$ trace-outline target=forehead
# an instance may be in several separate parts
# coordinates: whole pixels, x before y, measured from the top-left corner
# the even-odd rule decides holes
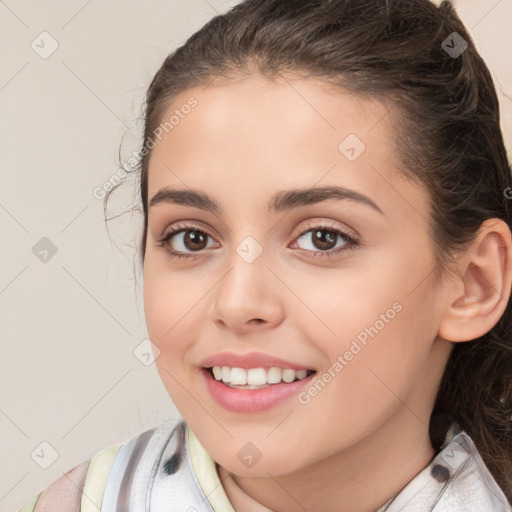
[[[278,146],[286,147],[287,143],[293,144],[297,139],[312,140],[313,130],[329,144],[339,141],[348,133],[355,133],[370,144],[376,139],[388,136],[388,142],[393,142],[390,133],[392,118],[389,105],[369,96],[363,96],[331,86],[318,80],[286,77],[270,80],[258,75],[230,81],[215,81],[204,87],[190,88],[176,96],[160,120],[163,124],[182,109],[189,111],[171,128],[176,140],[180,135],[187,136],[193,129],[198,137],[206,135],[212,144],[230,143],[234,146],[242,139],[247,146],[250,138],[256,142],[264,141],[270,144],[265,149],[270,149],[277,133],[281,135]],[[228,141],[223,138],[224,132],[231,132],[235,137]],[[192,110],[186,106],[192,98],[198,103]],[[380,130],[373,130],[379,123],[384,123]]]
[[[379,195],[386,194],[396,201],[397,187],[413,186],[407,183],[394,184],[403,179],[399,172],[401,164],[396,147],[393,113],[390,105],[369,97],[364,97],[330,87],[316,80],[285,77],[271,81],[259,76],[250,77],[228,82],[214,82],[206,87],[191,88],[176,96],[161,119],[162,127],[173,115],[175,123],[163,133],[152,151],[149,168],[149,199],[163,186],[200,188],[218,192],[219,201],[233,201],[234,191],[239,195],[241,205],[248,196],[266,198],[277,189],[310,187],[315,185],[336,184]],[[426,202],[420,191],[410,190],[420,202]],[[186,107],[195,103],[193,108]]]

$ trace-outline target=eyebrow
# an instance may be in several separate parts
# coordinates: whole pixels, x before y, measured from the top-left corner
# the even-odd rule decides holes
[[[368,197],[361,193],[347,188],[335,186],[326,186],[311,188],[280,191],[271,198],[268,204],[268,211],[273,214],[286,211],[303,206],[315,204],[328,200],[350,200],[366,205],[386,216],[380,207]],[[216,200],[204,192],[191,189],[171,189],[165,186],[154,195],[149,204],[149,208],[163,202],[194,207],[211,213],[222,214],[222,208]]]

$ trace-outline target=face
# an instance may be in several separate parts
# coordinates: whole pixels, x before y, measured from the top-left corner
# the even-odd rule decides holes
[[[149,336],[161,353],[155,361],[162,381],[181,414],[212,457],[231,472],[241,475],[285,474],[303,468],[362,443],[394,420],[405,429],[428,420],[445,357],[436,349],[438,323],[443,305],[442,285],[434,280],[433,257],[427,228],[428,202],[426,191],[401,177],[389,108],[375,100],[359,98],[307,79],[271,82],[256,76],[237,81],[189,89],[176,98],[161,122],[166,122],[178,108],[179,120],[160,139],[152,151],[148,177],[149,214],[144,270],[144,304]],[[305,190],[318,188],[325,191],[304,195]]]

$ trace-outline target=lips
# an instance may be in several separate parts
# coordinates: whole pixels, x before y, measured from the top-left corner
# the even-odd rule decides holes
[[[221,406],[231,412],[246,413],[253,413],[267,410],[286,400],[296,396],[311,380],[316,371],[304,365],[265,354],[253,352],[245,354],[238,354],[231,352],[224,352],[205,359],[201,362],[201,372],[208,391],[213,399]],[[262,370],[270,371],[266,375],[267,382],[253,385],[245,385],[244,374],[251,380],[251,372],[258,373],[266,373]],[[270,376],[278,371],[281,378],[275,383],[268,382]],[[231,372],[228,378],[220,378],[219,369]],[[287,379],[288,373],[292,375]],[[279,369],[283,369],[282,375]],[[236,384],[230,382],[236,380]]]

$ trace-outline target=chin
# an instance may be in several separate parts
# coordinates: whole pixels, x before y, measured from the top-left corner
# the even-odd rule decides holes
[[[276,476],[284,475],[295,472],[303,468],[307,465],[306,461],[300,461],[295,458],[294,450],[284,451],[281,456],[267,456],[263,453],[260,459],[255,462],[250,466],[241,462],[237,456],[234,457],[230,454],[223,454],[219,457],[212,456],[222,467],[231,473],[241,477],[257,477],[268,478],[269,475]]]

